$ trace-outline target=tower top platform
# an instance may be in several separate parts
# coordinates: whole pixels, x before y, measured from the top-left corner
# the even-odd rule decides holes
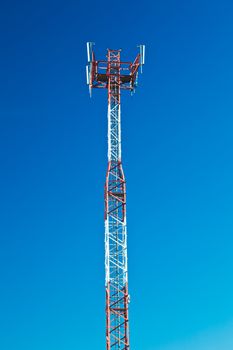
[[[87,45],[88,62],[90,63],[86,66],[87,80],[87,84],[89,85],[90,89],[95,88],[109,88],[110,80],[112,85],[115,79],[115,83],[119,85],[120,89],[134,91],[137,85],[138,79],[138,72],[140,66],[142,70],[142,66],[145,61],[145,45],[139,45],[139,52],[134,61],[121,61],[121,49],[117,50],[108,49],[107,51],[106,60],[98,60],[95,58],[95,54],[93,50],[93,43],[89,42]]]

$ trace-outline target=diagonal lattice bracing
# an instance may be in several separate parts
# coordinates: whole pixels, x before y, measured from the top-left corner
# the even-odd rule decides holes
[[[125,350],[129,349],[128,313],[128,282],[127,259],[127,243],[126,220],[126,197],[125,180],[121,160],[121,151],[120,88],[120,51],[109,51],[108,56],[108,69],[110,73],[108,91],[108,166],[105,189],[105,222],[106,270],[106,307],[107,327],[106,331],[107,343],[107,350]]]

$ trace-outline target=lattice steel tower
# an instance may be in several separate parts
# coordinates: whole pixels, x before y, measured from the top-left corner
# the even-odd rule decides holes
[[[129,350],[129,325],[128,306],[129,302],[128,285],[127,250],[126,207],[126,187],[121,158],[121,90],[127,90],[134,92],[137,85],[138,71],[140,66],[144,65],[145,45],[140,45],[138,54],[133,62],[125,62],[121,61],[121,50],[107,50],[107,56],[105,60],[96,60],[93,50],[93,43],[88,42],[87,46],[88,64],[86,68],[87,78],[87,83],[91,92],[92,88],[104,88],[108,90],[108,164],[105,187],[105,276],[106,298],[106,350]]]

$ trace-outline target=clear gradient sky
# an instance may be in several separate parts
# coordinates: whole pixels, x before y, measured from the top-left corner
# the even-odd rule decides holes
[[[65,0],[20,1],[10,0],[1,3],[0,14],[0,295],[0,350],[105,350],[104,234],[103,213],[103,188],[107,163],[107,100],[105,91],[94,91],[93,98],[89,98],[85,75],[86,53],[86,41],[95,41],[97,58],[104,57],[107,48],[123,48],[122,58],[133,59],[137,52],[136,45],[146,43],[146,65],[136,94],[132,97],[124,93],[122,111],[123,139],[123,162],[127,180],[129,249],[130,323],[132,350],[232,350],[233,334],[233,114],[233,0],[196,0],[192,1],[158,0],[108,2]]]

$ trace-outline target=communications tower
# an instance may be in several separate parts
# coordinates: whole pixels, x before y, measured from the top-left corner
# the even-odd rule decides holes
[[[144,64],[145,49],[145,45],[140,45],[138,54],[133,62],[125,61],[121,61],[121,50],[107,50],[107,55],[105,60],[96,60],[93,48],[94,43],[88,42],[87,47],[88,65],[86,66],[87,80],[91,94],[92,88],[102,88],[107,89],[108,95],[108,163],[105,187],[105,276],[106,298],[106,350],[129,350],[129,325],[128,306],[129,302],[128,285],[127,250],[126,207],[126,184],[122,166],[121,151],[121,90],[127,90],[134,92],[137,85],[139,68]]]

